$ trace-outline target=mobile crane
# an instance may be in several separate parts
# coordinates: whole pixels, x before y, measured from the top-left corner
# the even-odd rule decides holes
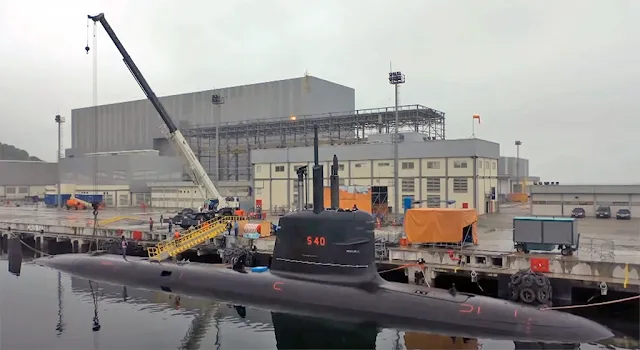
[[[205,201],[202,212],[195,212],[186,208],[179,214],[176,223],[184,228],[196,225],[199,221],[211,219],[216,215],[231,216],[239,206],[239,201],[237,197],[226,197],[222,196],[209,177],[181,132],[176,126],[160,101],[130,56],[106,19],[104,13],[93,16],[88,15],[89,19],[96,23],[100,23],[122,56],[125,64],[167,127],[168,133],[167,138],[174,148],[185,160],[189,169],[189,174],[192,180],[197,186]],[[90,48],[86,45],[85,50],[89,53]],[[214,199],[208,199],[209,194]]]

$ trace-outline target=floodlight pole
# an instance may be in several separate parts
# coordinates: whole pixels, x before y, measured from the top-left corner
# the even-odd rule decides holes
[[[60,164],[62,156],[62,125],[65,121],[65,118],[60,116],[61,115],[56,115],[54,119],[58,126],[58,136],[57,159],[57,170],[58,174],[57,193],[57,207],[62,209],[61,190],[61,175],[60,177],[61,166]]]
[[[399,138],[399,110],[398,106],[399,98],[399,85],[405,83],[405,75],[398,71],[394,72],[390,72],[388,78],[390,84],[394,85],[395,95],[395,130],[393,138],[394,150],[394,185],[395,189],[394,208],[394,212],[398,214],[400,213],[400,202],[401,190],[399,182],[399,168],[398,164],[399,160],[399,152],[398,148]]]
[[[220,181],[220,156],[219,151],[220,145],[219,132],[221,121],[222,116],[221,109],[221,105],[225,103],[225,98],[218,93],[212,95],[212,102],[214,109],[218,109],[218,114],[217,119],[214,112],[214,118],[216,125],[216,146],[215,150],[216,156],[216,173],[215,177],[216,181]]]
[[[515,144],[516,148],[516,181],[519,186],[521,186],[520,189],[519,193],[523,193],[524,189],[520,182],[519,165],[520,158],[519,153],[519,149],[522,144],[522,142],[518,140],[516,140],[514,144]]]

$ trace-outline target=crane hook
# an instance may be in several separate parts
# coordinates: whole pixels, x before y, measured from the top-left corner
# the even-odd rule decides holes
[[[87,54],[89,54],[90,48],[89,46],[85,46],[86,55]]]

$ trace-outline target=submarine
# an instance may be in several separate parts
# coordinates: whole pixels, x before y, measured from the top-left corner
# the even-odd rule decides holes
[[[331,208],[324,209],[323,186],[323,166],[319,164],[318,149],[318,133],[317,125],[314,129],[313,210],[304,210],[288,214],[281,218],[270,268],[262,270],[251,269],[247,270],[195,263],[152,262],[145,258],[129,257],[125,260],[121,255],[64,254],[36,259],[37,264],[90,280],[150,290],[157,290],[195,297],[212,298],[231,303],[279,312],[328,318],[348,322],[375,322],[381,326],[407,331],[424,331],[441,335],[512,340],[525,342],[584,343],[602,340],[615,336],[609,329],[588,319],[559,311],[543,310],[499,299],[448,290],[385,281],[378,273],[375,260],[374,217],[365,211],[339,209],[338,197],[333,194]],[[334,156],[331,174],[332,190],[338,189],[337,158]]]

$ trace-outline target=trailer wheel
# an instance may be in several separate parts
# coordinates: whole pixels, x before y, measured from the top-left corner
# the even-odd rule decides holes
[[[523,246],[521,245],[517,245],[516,247],[516,251],[520,253],[526,252],[525,251],[525,250]]]
[[[568,256],[572,255],[572,251],[568,248],[564,247],[566,248],[562,248],[561,253],[562,256]]]

